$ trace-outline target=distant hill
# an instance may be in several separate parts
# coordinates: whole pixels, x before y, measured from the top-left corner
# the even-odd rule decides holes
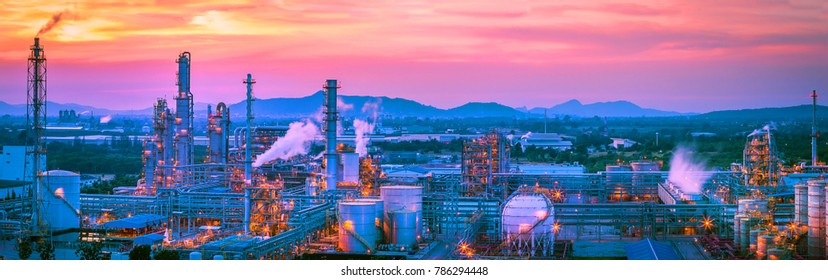
[[[429,117],[440,116],[443,110],[430,106],[424,105],[414,101],[400,98],[377,97],[363,96],[351,96],[341,95],[341,99],[350,109],[340,106],[338,109],[343,116],[348,116],[363,115],[362,111],[367,103],[377,104],[380,109],[378,113],[383,114],[388,114],[396,116],[424,116]],[[271,117],[304,117],[312,115],[320,111],[324,103],[324,92],[318,91],[312,95],[298,98],[281,98],[259,99],[255,100],[253,104],[253,110],[256,116]],[[229,106],[232,115],[242,115],[246,114],[246,101],[242,101]]]
[[[732,110],[718,111],[697,115],[693,118],[706,119],[721,119],[744,120],[774,121],[793,120],[810,120],[812,117],[812,105],[801,105],[789,107],[752,109]],[[818,106],[817,109],[818,118],[823,119],[828,118],[828,106]]]
[[[703,114],[683,113],[644,108],[627,101],[602,102],[587,104],[583,104],[577,100],[571,100],[546,109],[549,116],[568,115],[584,117],[602,116],[613,117],[655,117],[688,116],[700,119],[769,120],[779,121],[786,120],[805,120],[811,118],[811,105],[804,105],[789,107],[717,111]],[[342,116],[349,117],[367,115],[362,110],[369,103],[378,104],[378,114],[397,117],[461,118],[470,117],[538,117],[544,115],[544,108],[537,107],[529,110],[525,107],[514,108],[497,103],[471,102],[455,108],[443,109],[425,105],[416,101],[400,98],[342,95],[341,98],[346,106],[341,106],[339,110]],[[274,118],[294,118],[311,116],[321,111],[324,101],[324,93],[319,91],[309,96],[294,98],[280,98],[258,99],[254,102],[254,112],[257,117]],[[52,117],[57,116],[60,110],[75,110],[78,115],[87,111],[95,116],[114,115],[139,115],[148,116],[152,114],[152,107],[135,110],[113,110],[71,103],[64,104],[52,102],[47,102],[48,116]],[[0,114],[26,115],[26,104],[10,104],[0,101]],[[233,118],[242,118],[246,113],[246,103],[243,101],[235,103],[227,103]],[[195,118],[202,118],[206,115],[207,103],[195,103]],[[820,119],[828,119],[828,106],[819,106],[818,112]],[[174,111],[175,105],[174,100],[170,100],[169,105]]]
[[[584,117],[602,116],[603,117],[662,117],[686,115],[678,112],[656,110],[656,109],[643,108],[635,104],[628,101],[598,102],[599,103],[584,104],[574,99],[550,108],[533,108],[528,112],[538,115],[544,115],[544,109],[547,109],[546,115],[568,115]]]
[[[515,117],[519,116],[521,117],[527,114],[510,107],[492,102],[488,103],[472,102],[461,106],[447,110],[445,111],[446,116],[453,117],[466,117],[470,116],[479,117]]]

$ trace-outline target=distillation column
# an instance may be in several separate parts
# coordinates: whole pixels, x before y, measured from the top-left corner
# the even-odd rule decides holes
[[[252,139],[252,122],[254,117],[253,114],[252,104],[254,99],[253,95],[252,86],[256,81],[252,78],[252,74],[248,73],[246,79],[242,82],[246,85],[247,109],[247,131],[245,141],[245,177],[244,200],[243,226],[245,235],[248,235],[250,230],[250,205],[251,187],[253,186],[252,177],[252,164],[253,160],[252,155],[252,147],[251,143]]]
[[[336,80],[326,80],[325,88],[326,125],[325,129],[326,137],[325,146],[326,144],[325,156],[326,164],[325,172],[326,176],[325,181],[327,191],[336,189],[338,158],[336,147],[337,145],[337,123],[338,119],[337,110],[337,91],[340,86]]]
[[[176,126],[175,147],[176,153],[175,166],[193,165],[193,143],[192,139],[193,123],[193,96],[190,88],[191,70],[190,64],[192,55],[188,52],[182,52],[176,61],[178,65],[178,79],[177,83],[178,87],[178,92],[175,98],[176,102],[176,115],[175,122]]]

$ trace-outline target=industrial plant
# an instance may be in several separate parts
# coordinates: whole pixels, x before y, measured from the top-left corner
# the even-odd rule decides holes
[[[0,237],[18,242],[48,242],[59,249],[75,250],[78,242],[100,243],[107,259],[127,259],[130,251],[145,244],[155,252],[172,251],[180,259],[200,260],[353,259],[498,259],[532,259],[555,260],[580,259],[826,259],[828,252],[826,197],[828,178],[822,178],[828,167],[819,164],[816,151],[818,134],[814,123],[811,165],[784,166],[779,160],[773,125],[756,129],[745,138],[743,160],[724,170],[710,170],[697,161],[691,148],[677,147],[666,171],[663,162],[646,159],[606,166],[605,171],[591,173],[568,166],[550,165],[516,168],[509,155],[516,148],[511,133],[495,128],[463,140],[459,165],[417,166],[424,171],[412,176],[388,176],[383,157],[369,149],[378,119],[377,114],[354,120],[355,136],[343,137],[338,95],[344,86],[337,79],[324,80],[320,88],[325,96],[319,116],[307,116],[286,126],[257,126],[253,75],[241,73],[237,98],[246,98],[246,112],[232,112],[224,102],[208,109],[206,128],[196,127],[193,99],[199,89],[191,87],[193,53],[181,52],[175,61],[177,91],[172,99],[147,100],[153,107],[151,127],[143,141],[141,177],[137,184],[113,194],[81,194],[81,174],[63,170],[47,170],[43,130],[46,125],[47,70],[45,45],[36,37],[28,61],[28,106],[26,146],[5,146],[2,151],[4,190],[15,190],[14,198],[0,201]],[[196,131],[206,130],[206,155],[196,156]],[[321,154],[310,153],[311,143],[324,143]],[[812,92],[815,124],[817,93]]]

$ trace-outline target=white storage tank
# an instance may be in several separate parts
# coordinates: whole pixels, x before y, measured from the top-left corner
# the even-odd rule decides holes
[[[774,235],[764,234],[765,235],[760,235],[757,240],[757,248],[756,255],[759,260],[765,259],[768,253],[768,248],[773,246],[774,244],[774,240],[775,236]]]
[[[384,214],[384,203],[381,199],[374,197],[366,197],[364,198],[360,198],[353,200],[356,202],[370,203],[375,205],[376,213],[376,219],[375,221],[377,226],[381,229],[382,227],[382,222]]]
[[[389,243],[395,246],[408,248],[413,246],[417,243],[416,225],[417,219],[416,212],[407,210],[402,210],[398,211],[389,212],[390,220],[389,227],[391,232],[390,235]]]
[[[758,242],[759,236],[763,235],[764,231],[760,229],[755,229],[750,231],[749,236],[750,234],[750,239],[749,251],[752,252],[756,252],[758,248]]]
[[[826,184],[826,180],[810,180],[808,183],[808,256],[813,259],[824,259],[826,250],[825,229],[826,225],[825,220],[825,201],[826,197],[825,192]]]
[[[340,202],[338,206],[339,230],[338,236],[340,249],[345,252],[366,253],[375,246],[378,239],[378,230],[376,224],[376,208],[375,203],[359,202]]]
[[[384,186],[380,188],[381,198],[384,204],[384,210],[385,214],[383,218],[384,224],[384,231],[386,236],[386,240],[390,240],[390,225],[389,220],[391,212],[406,210],[415,212],[416,217],[415,220],[415,231],[418,241],[421,237],[422,231],[422,187],[416,186]]]
[[[43,182],[50,192],[43,194],[45,203],[44,207],[46,211],[44,214],[51,230],[56,231],[80,227],[80,175],[69,171],[61,170],[52,170],[45,172]]]
[[[504,239],[514,240],[547,239],[554,243],[554,234],[553,230],[554,220],[554,210],[551,201],[541,195],[531,194],[520,194],[513,197],[505,204],[502,214],[502,226]]]
[[[341,160],[342,168],[340,174],[342,182],[359,182],[359,170],[360,166],[359,161],[359,154],[355,153],[341,153]]]
[[[750,240],[750,230],[752,221],[751,221],[750,217],[746,216],[742,216],[740,219],[740,240],[739,245],[742,250],[746,250],[749,248]]]
[[[800,182],[794,185],[795,197],[795,223],[798,225],[808,225],[808,186],[806,182]]]
[[[733,227],[734,235],[734,245],[738,246],[740,245],[741,237],[741,225],[742,217],[744,217],[744,215],[740,214],[736,214],[734,217],[733,221],[734,223]]]

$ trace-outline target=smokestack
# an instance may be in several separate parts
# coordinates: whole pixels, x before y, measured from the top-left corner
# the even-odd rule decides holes
[[[243,218],[244,234],[248,236],[250,227],[250,213],[251,209],[250,204],[250,198],[251,192],[250,188],[252,185],[252,147],[251,143],[252,139],[252,124],[253,118],[252,103],[254,99],[253,97],[252,86],[256,81],[252,79],[252,75],[248,73],[246,79],[242,82],[246,84],[247,110],[247,132],[245,142],[245,176],[244,207],[244,216]]]
[[[337,123],[338,119],[337,112],[337,89],[341,87],[336,80],[326,80],[326,84],[324,86],[325,91],[326,123],[325,131],[326,135],[326,150],[325,154],[326,162],[326,186],[327,190],[335,190],[337,177],[338,156],[336,148],[337,144],[336,134],[337,132]]]
[[[27,88],[27,123],[29,131],[32,134],[26,144],[32,146],[33,168],[25,170],[30,174],[35,191],[32,208],[34,217],[32,221],[32,230],[36,232],[46,229],[43,217],[43,191],[41,190],[43,183],[40,176],[43,170],[41,170],[41,156],[45,154],[45,144],[42,142],[43,130],[46,124],[46,105],[47,101],[46,84],[46,77],[47,71],[46,66],[45,51],[39,43],[39,37],[34,37],[34,46],[31,46],[31,53],[28,59]]]
[[[812,166],[818,166],[817,149],[817,139],[819,135],[817,131],[817,126],[816,122],[817,120],[816,116],[817,102],[817,94],[815,90],[811,94],[813,101],[813,108],[812,131],[812,136],[811,134],[812,142],[811,140],[812,152],[811,154],[812,158]]]

